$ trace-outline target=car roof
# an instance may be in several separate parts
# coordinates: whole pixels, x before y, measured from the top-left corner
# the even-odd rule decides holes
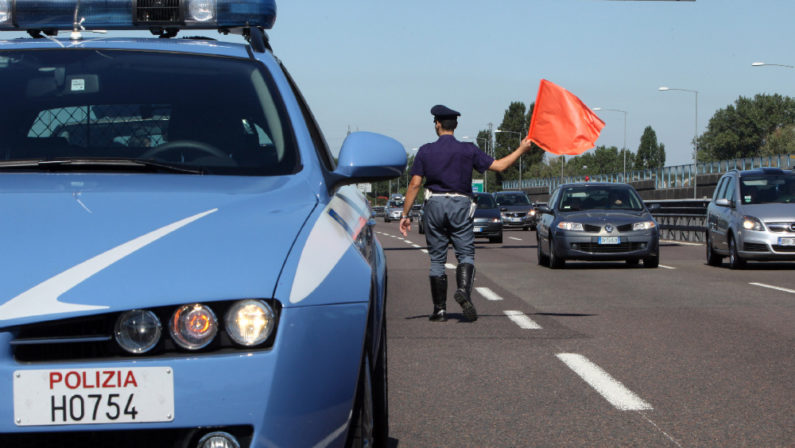
[[[624,183],[599,182],[589,182],[585,183],[584,182],[580,183],[573,183],[563,184],[559,186],[559,188],[568,187],[598,187],[613,186],[611,187],[620,186],[632,188],[632,186],[628,184]]]
[[[740,177],[750,176],[767,175],[791,175],[794,173],[793,170],[784,170],[780,168],[764,167],[750,170],[736,170]]]
[[[35,38],[21,38],[5,40],[0,40],[0,50],[47,49],[73,49],[77,48],[92,49],[147,50],[168,52],[187,53],[249,58],[248,44],[220,41],[215,40],[211,37],[193,38],[179,38],[163,39],[155,37],[116,37],[94,38],[88,33],[84,33],[84,39],[78,40],[73,40],[66,38],[53,39]]]

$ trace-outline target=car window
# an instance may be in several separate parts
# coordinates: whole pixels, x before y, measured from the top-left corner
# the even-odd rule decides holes
[[[599,209],[605,209],[632,210],[636,211],[643,210],[643,202],[634,190],[630,188],[622,186],[588,187],[570,187],[561,190],[561,196],[560,203],[558,207],[558,211],[577,211]]]
[[[477,195],[477,209],[492,209],[497,208],[497,204],[495,200],[492,196],[488,195]]]
[[[741,202],[745,204],[784,203],[790,203],[795,202],[795,175],[781,174],[783,175],[773,175],[745,176],[741,178],[740,188]]]
[[[726,182],[726,187],[723,193],[722,197],[730,201],[734,201],[736,196],[735,195],[735,184],[736,184],[734,176],[729,176],[727,184]]]
[[[496,197],[496,201],[498,205],[503,206],[518,206],[525,205],[529,206],[530,202],[524,194],[497,194]]]
[[[713,201],[725,197],[723,196],[727,183],[728,185],[728,177],[725,177],[721,178],[714,192],[713,197]]]
[[[115,50],[76,50],[67,51],[43,50],[0,51],[0,92],[5,104],[14,104],[0,111],[0,152],[5,160],[39,159],[44,160],[97,158],[147,160],[189,167],[200,167],[210,174],[273,175],[294,173],[299,166],[298,154],[285,110],[273,81],[263,67],[248,60],[183,54]]]

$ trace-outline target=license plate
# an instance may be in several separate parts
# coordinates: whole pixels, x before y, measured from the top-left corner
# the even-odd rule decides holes
[[[173,370],[169,367],[138,367],[132,368],[68,369],[48,370],[19,370],[14,372],[13,384],[14,418],[17,426],[127,423],[154,422],[168,422],[174,420],[174,395]]]
[[[779,245],[782,246],[795,246],[795,237],[780,237],[779,240]]]
[[[620,244],[620,237],[615,236],[613,237],[599,237],[599,244]]]
[[[483,228],[481,227],[474,227],[474,232],[477,233],[482,232],[483,230]]]

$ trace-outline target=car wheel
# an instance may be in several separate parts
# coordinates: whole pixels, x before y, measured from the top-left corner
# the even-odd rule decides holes
[[[706,248],[706,260],[708,265],[713,266],[721,266],[723,257],[719,256],[713,249],[711,242],[711,238],[709,237],[709,233],[707,232],[706,240],[705,244]]]
[[[645,268],[657,268],[659,265],[659,255],[652,255],[654,256],[650,256],[643,259],[643,264]]]
[[[553,269],[559,269],[565,267],[565,259],[564,259],[557,255],[555,249],[554,242],[550,237],[549,244],[550,248],[549,253],[549,267]]]
[[[501,234],[497,235],[499,236],[489,238],[490,243],[503,243],[503,235]]]
[[[369,354],[365,354],[360,371],[353,413],[353,418],[349,430],[347,448],[358,448],[371,447],[374,445],[375,423],[375,413],[374,406],[372,377],[370,371],[370,367]]]
[[[541,246],[540,242],[537,246],[537,248],[538,264],[542,266],[548,266],[549,264],[549,257],[545,255],[542,252]]]
[[[374,406],[374,439],[376,447],[386,447],[388,442],[389,429],[388,422],[388,382],[387,343],[386,319],[382,321],[381,342],[377,357],[373,380]]]
[[[529,227],[528,226],[524,226],[522,230],[524,231],[528,231]]]
[[[418,223],[418,230],[419,234],[424,234],[424,226],[423,226],[421,221],[419,222]]]
[[[742,269],[745,265],[745,260],[741,258],[737,252],[737,248],[734,236],[729,236],[729,265],[730,269]]]

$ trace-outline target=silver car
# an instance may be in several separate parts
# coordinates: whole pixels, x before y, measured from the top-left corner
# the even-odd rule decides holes
[[[609,183],[562,184],[552,195],[548,206],[538,206],[540,214],[537,226],[538,248],[538,264],[558,268],[564,267],[566,260],[590,260],[595,261],[624,260],[631,265],[637,265],[641,259],[645,267],[656,268],[659,264],[659,233],[657,224],[651,213],[657,206],[653,205],[648,208],[633,187],[627,184]]]
[[[774,168],[763,168],[755,170],[743,171],[734,170],[727,173],[720,179],[707,210],[706,253],[707,263],[714,266],[720,266],[724,257],[729,257],[729,267],[733,269],[742,268],[747,260],[770,261],[795,260],[795,172]]]

